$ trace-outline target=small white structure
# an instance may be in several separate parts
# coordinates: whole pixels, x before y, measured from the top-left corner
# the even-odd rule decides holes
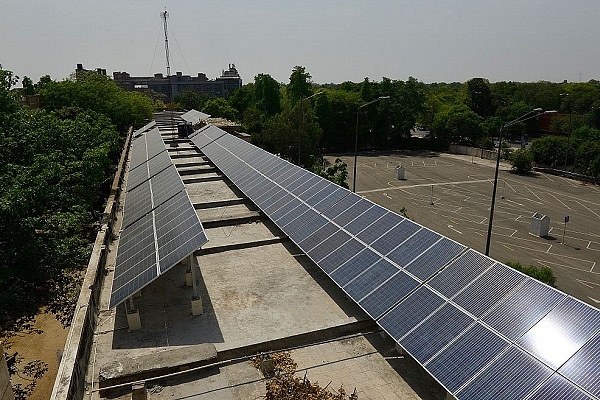
[[[548,236],[549,230],[550,220],[547,215],[543,215],[537,212],[531,217],[531,228],[530,233],[540,237],[544,237]]]
[[[401,164],[395,167],[396,174],[396,178],[399,180],[405,180],[405,169]]]

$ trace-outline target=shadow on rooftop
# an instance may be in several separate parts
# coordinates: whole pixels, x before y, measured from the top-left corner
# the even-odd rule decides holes
[[[202,296],[203,314],[196,316],[191,315],[191,299],[193,292],[192,288],[185,285],[185,266],[177,265],[142,290],[142,296],[134,300],[140,314],[142,329],[133,332],[128,330],[124,304],[118,306],[116,314],[116,327],[126,327],[114,331],[112,349],[127,349],[191,345],[207,343],[223,343],[224,341],[204,280],[199,272],[198,289]]]

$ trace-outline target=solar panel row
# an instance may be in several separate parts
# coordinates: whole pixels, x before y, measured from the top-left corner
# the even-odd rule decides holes
[[[117,254],[110,304],[111,308],[116,306],[151,282],[207,242],[207,237],[184,187],[183,183],[167,152],[159,130],[148,125],[145,131],[132,142],[122,227]]]
[[[459,399],[508,399],[541,398],[548,393],[561,393],[561,399],[600,398],[599,367],[597,362],[600,331],[600,311],[530,278],[510,268],[381,207],[311,173],[241,140],[213,129],[210,136],[200,132],[191,139],[211,161],[270,218],[302,250],[391,336],[446,388]]]

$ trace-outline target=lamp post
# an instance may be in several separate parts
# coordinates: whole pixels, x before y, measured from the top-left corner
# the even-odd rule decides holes
[[[367,106],[377,102],[381,100],[388,99],[391,97],[389,96],[380,96],[380,97],[362,105],[357,108],[356,128],[355,133],[355,144],[354,155],[353,178],[353,187],[352,191],[355,192],[356,185],[357,163],[358,141],[358,129],[360,109]]]
[[[493,188],[490,211],[489,221],[485,253],[486,256],[489,256],[489,252],[493,221],[495,201],[498,177],[500,157],[501,157],[502,134],[504,129],[508,127],[512,126],[520,122],[523,122],[532,118],[536,117],[542,113],[554,113],[557,111],[549,111],[545,112],[540,108],[536,108],[521,116],[516,119],[505,124],[500,128],[499,134],[498,153],[496,163],[495,174]]]
[[[301,126],[298,135],[298,166],[300,166],[301,142],[301,137],[304,130],[304,122],[305,118],[304,114],[304,107],[303,102],[312,98],[318,95],[325,93],[324,91],[321,91],[319,92],[307,97],[300,100],[300,105],[302,108],[302,117]]]

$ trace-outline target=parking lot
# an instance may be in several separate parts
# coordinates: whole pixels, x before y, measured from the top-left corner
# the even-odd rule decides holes
[[[596,307],[600,305],[600,200],[600,187],[557,176],[540,173],[523,176],[510,173],[510,165],[502,163],[500,168],[490,252],[490,256],[501,262],[519,262],[523,265],[547,266],[552,269],[557,279],[558,288]],[[356,191],[361,195],[398,213],[404,207],[409,218],[452,239],[483,253],[485,249],[493,184],[495,161],[441,153],[390,152],[380,153],[360,153],[358,158]],[[535,211],[550,217],[550,230],[548,237],[540,237],[530,234],[531,218]],[[352,189],[353,156],[344,154],[341,159],[348,164],[348,181]],[[397,180],[394,170],[399,165],[405,166],[405,180]],[[569,222],[565,225],[563,220],[569,215]],[[329,161],[335,160],[335,156],[329,156]]]

